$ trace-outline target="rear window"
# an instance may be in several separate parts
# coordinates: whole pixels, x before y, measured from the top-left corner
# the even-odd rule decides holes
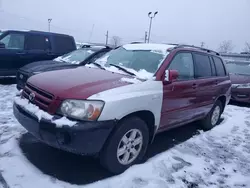
[[[212,75],[212,73],[210,61],[208,56],[207,55],[199,54],[194,53],[193,58],[194,56],[195,66],[195,77],[198,78],[211,77]]]
[[[226,74],[225,68],[221,59],[217,57],[213,57],[213,58],[215,65],[217,73],[217,76],[225,76]]]
[[[62,36],[54,36],[53,39],[54,37],[54,42],[55,50],[56,52],[64,54],[72,51],[76,49],[76,46],[74,41],[72,37]]]
[[[50,43],[49,38],[43,35],[34,35],[30,34],[32,35],[28,35],[26,42],[26,46],[27,50],[49,50],[50,48]]]

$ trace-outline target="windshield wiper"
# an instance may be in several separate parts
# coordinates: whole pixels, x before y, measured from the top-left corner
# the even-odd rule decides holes
[[[127,73],[133,76],[137,76],[135,74],[120,66],[114,64],[110,64],[108,65],[113,66],[119,69],[119,70],[123,70],[122,71]]]
[[[106,70],[103,66],[97,63],[93,62],[91,63],[93,64],[100,68],[101,69]]]

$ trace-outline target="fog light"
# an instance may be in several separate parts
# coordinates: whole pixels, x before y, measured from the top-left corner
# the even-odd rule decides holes
[[[70,136],[69,133],[65,132],[57,132],[56,135],[57,142],[61,145],[69,144],[70,140]]]

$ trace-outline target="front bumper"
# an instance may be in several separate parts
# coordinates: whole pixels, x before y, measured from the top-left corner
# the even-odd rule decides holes
[[[15,117],[24,128],[33,135],[41,141],[53,147],[74,153],[78,154],[87,155],[93,155],[99,153],[111,132],[116,123],[114,120],[97,122],[99,121],[91,122],[78,122],[75,126],[71,127],[67,126],[63,126],[62,128],[58,128],[55,124],[47,120],[43,119],[39,122],[37,118],[33,115],[24,110],[24,109],[16,104],[14,104],[13,108]]]
[[[232,89],[231,100],[234,101],[248,103],[250,103],[250,88],[234,88]]]

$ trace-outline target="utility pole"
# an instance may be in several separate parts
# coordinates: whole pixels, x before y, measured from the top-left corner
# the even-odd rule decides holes
[[[48,29],[50,33],[50,24],[52,20],[50,17],[48,20]]]
[[[152,20],[156,15],[157,13],[158,15],[158,11],[157,11],[155,12],[154,12],[153,16],[151,11],[150,13],[149,11],[148,16],[150,19],[149,29],[148,36],[148,44],[150,40],[151,28],[152,24]]]
[[[144,42],[147,43],[147,31],[145,31],[145,35]]]
[[[105,36],[106,36],[106,45],[108,45],[108,40],[109,36],[108,29],[107,32]]]
[[[95,24],[93,24],[92,27],[89,38],[88,42],[90,43],[91,38],[93,33]]]

